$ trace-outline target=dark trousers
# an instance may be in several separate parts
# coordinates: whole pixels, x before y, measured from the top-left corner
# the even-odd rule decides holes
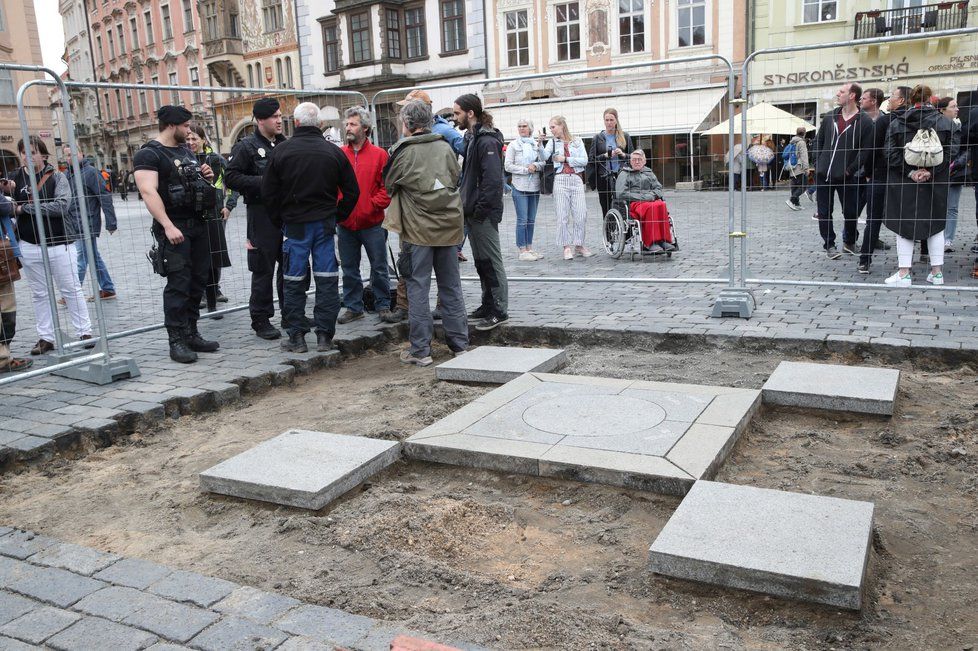
[[[603,176],[599,174],[597,180],[597,189],[602,212],[602,216],[606,214],[611,207],[614,199],[615,187],[617,177],[615,173],[608,174]]]
[[[195,328],[199,315],[199,304],[207,282],[210,263],[210,253],[206,227],[202,219],[189,221],[173,221],[174,225],[183,233],[184,240],[177,244],[170,243],[163,233],[163,229],[154,223],[153,232],[166,259],[167,281],[163,293],[164,323],[167,328]]]
[[[455,246],[434,247],[404,244],[408,250],[407,259],[411,268],[406,277],[406,289],[408,297],[410,352],[419,357],[429,356],[434,329],[429,300],[432,271],[435,274],[446,340],[452,352],[464,350],[468,347],[468,327]]]
[[[807,173],[803,173],[792,177],[790,183],[790,202],[795,205],[800,205],[799,199],[805,191],[807,183]]]
[[[870,180],[862,190],[866,200],[867,220],[860,251],[860,264],[871,264],[873,248],[879,239],[884,214],[886,191],[886,180]]]
[[[247,251],[248,268],[252,273],[251,292],[249,303],[249,310],[253,326],[258,323],[272,318],[275,312],[273,288],[273,281],[277,293],[280,309],[283,304],[284,289],[282,263],[282,232],[272,224],[263,206],[255,205],[247,205],[247,237],[253,248]]]
[[[498,223],[491,219],[467,219],[465,221],[469,229],[470,244],[474,260],[474,264],[482,285],[482,299],[481,306],[489,308],[497,316],[504,317],[508,315],[508,284],[503,262],[498,231]]]
[[[817,180],[816,194],[817,210],[820,234],[823,240],[823,248],[828,249],[836,246],[836,235],[833,224],[833,203],[837,195],[841,204],[844,220],[844,225],[842,237],[844,245],[854,246],[858,237],[857,223],[859,195],[859,185],[854,179],[850,182],[844,181],[825,181],[821,179]]]

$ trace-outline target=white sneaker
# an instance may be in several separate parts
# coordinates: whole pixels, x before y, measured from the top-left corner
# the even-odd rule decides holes
[[[797,205],[794,203],[789,199],[785,201],[786,205],[792,210],[795,211],[799,211],[802,209],[800,205]]]
[[[527,250],[538,260],[544,258],[544,255],[535,250],[531,249]]]
[[[895,273],[884,280],[884,284],[900,287],[910,287],[912,284],[912,279],[909,273],[904,276],[901,276],[899,270]]]
[[[517,258],[521,261],[536,261],[537,257],[530,251],[522,251]]]
[[[943,275],[940,271],[937,274],[929,273],[926,279],[927,282],[936,285],[944,285],[944,280]]]

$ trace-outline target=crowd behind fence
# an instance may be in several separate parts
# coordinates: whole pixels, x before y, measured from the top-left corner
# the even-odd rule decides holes
[[[873,186],[864,169],[830,189],[812,173],[798,174],[802,148],[814,169],[831,122],[821,117],[829,95],[844,84],[816,86],[802,109],[768,115],[762,128],[749,123],[750,112],[764,104],[758,77],[749,73],[759,57],[798,57],[806,68],[830,67],[836,50],[848,43],[755,52],[743,65],[739,99],[732,67],[723,57],[708,56],[450,84],[436,84],[382,91],[370,98],[353,91],[279,91],[285,116],[301,100],[324,106],[324,135],[342,146],[344,110],[357,105],[369,107],[377,125],[372,139],[386,147],[398,138],[397,102],[420,90],[444,120],[451,123],[452,95],[472,89],[480,97],[506,141],[507,218],[499,230],[515,282],[664,282],[713,283],[731,294],[732,304],[715,309],[714,314],[749,316],[754,304],[747,286],[758,283],[893,288],[880,282],[898,265],[896,248],[885,227],[880,248],[870,247],[873,264],[865,274],[853,232],[867,233]],[[96,168],[103,190],[85,190],[83,168],[94,152],[79,149],[68,110],[63,111],[64,151],[49,152],[49,161],[66,167],[83,216],[109,193],[115,219],[81,219],[82,231],[65,251],[66,260],[52,262],[46,246],[38,247],[30,300],[21,292],[19,310],[23,323],[28,302],[34,303],[34,325],[44,318],[37,307],[45,302],[52,321],[56,362],[36,373],[111,360],[108,341],[162,327],[159,299],[164,280],[152,273],[144,256],[151,245],[150,218],[123,165],[106,177]],[[941,100],[941,119],[954,122],[949,98],[961,104],[957,138],[965,148],[946,146],[944,155],[956,161],[968,152],[963,182],[940,175],[937,184],[963,188],[975,183],[978,99],[978,70],[933,73],[913,79],[859,79],[843,81],[890,98],[925,82],[934,90],[922,103]],[[226,264],[220,276],[212,275],[210,298],[203,307],[213,319],[247,308],[249,285],[244,211],[229,191],[215,252]],[[150,85],[65,83],[58,81],[27,84],[59,84],[67,108],[69,88],[206,91],[214,94],[217,116],[199,140],[209,143],[210,155],[226,161],[234,141],[249,130],[250,105],[267,90]],[[978,267],[978,213],[968,191],[950,190],[959,207],[956,228],[944,262],[948,290],[976,291],[969,277]],[[643,167],[652,173],[667,217],[644,214],[616,196]],[[584,199],[578,206],[566,193],[564,180],[555,175],[554,155],[565,140],[582,148]],[[799,266],[799,258],[830,247],[826,237],[825,195],[832,190],[836,216],[845,211],[846,227],[835,246],[843,259]],[[702,74],[704,82],[677,89],[634,88],[633,75],[639,69],[665,75],[684,66]],[[91,325],[66,333],[66,322],[79,311],[77,292],[64,291],[66,263],[75,278],[84,275],[95,318]],[[37,196],[35,161],[21,106],[29,196]],[[560,220],[583,230],[585,241],[568,255]],[[574,79],[598,79],[589,95],[561,95]],[[869,159],[887,156],[878,139],[859,145]],[[950,31],[973,42],[977,29]],[[94,343],[98,353],[70,357]],[[34,336],[18,326],[22,343]],[[0,376],[0,383],[33,375]],[[949,205],[938,218],[947,223]],[[658,264],[630,264],[636,258]],[[780,190],[777,201],[769,199],[772,190]],[[13,296],[14,284],[0,289]],[[77,260],[88,261],[85,274]],[[571,264],[554,267],[562,258]]]

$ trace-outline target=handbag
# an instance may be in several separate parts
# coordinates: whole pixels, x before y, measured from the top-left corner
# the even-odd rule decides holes
[[[0,285],[12,283],[20,279],[19,262],[14,254],[13,246],[10,239],[6,237],[0,237]]]
[[[907,165],[918,167],[934,167],[940,165],[943,161],[943,147],[936,131],[930,128],[926,129],[920,128],[911,141],[904,145],[904,159]]]

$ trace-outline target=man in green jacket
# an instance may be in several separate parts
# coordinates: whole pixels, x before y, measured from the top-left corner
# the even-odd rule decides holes
[[[458,184],[461,169],[450,145],[439,135],[431,133],[432,115],[430,106],[422,101],[410,101],[402,107],[400,114],[404,138],[393,146],[384,173],[384,184],[392,200],[382,226],[389,231],[398,233],[403,247],[407,249],[410,268],[401,272],[406,274],[410,347],[401,353],[401,362],[423,366],[432,365],[431,344],[434,329],[429,300],[431,273],[435,273],[447,343],[455,355],[468,348],[468,327],[457,259],[457,246],[463,239],[463,216]]]

